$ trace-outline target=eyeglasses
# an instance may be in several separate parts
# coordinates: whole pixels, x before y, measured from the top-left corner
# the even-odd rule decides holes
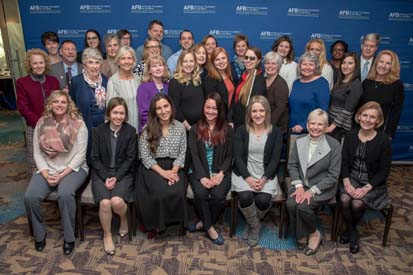
[[[149,49],[157,49],[161,47],[158,45],[156,46],[147,46],[144,48]]]
[[[98,40],[98,37],[96,36],[92,36],[94,37],[88,37],[85,39],[90,40]]]
[[[373,49],[377,47],[376,45],[367,45],[363,44],[362,47],[364,48]]]
[[[251,60],[249,61],[254,61],[258,58],[254,56],[244,56],[244,60],[246,61]]]
[[[131,40],[131,37],[129,36],[125,36],[120,39],[122,40]]]

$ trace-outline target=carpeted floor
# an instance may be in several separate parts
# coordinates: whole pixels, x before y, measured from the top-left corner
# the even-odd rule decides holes
[[[24,145],[21,131],[17,131],[12,143],[0,144],[0,274],[171,274],[238,274],[391,274],[413,274],[413,167],[393,167],[389,181],[389,190],[395,210],[388,243],[384,249],[380,244],[385,224],[378,217],[377,213],[369,213],[360,228],[361,234],[361,251],[355,255],[349,253],[348,246],[342,245],[329,241],[330,218],[324,215],[320,218],[320,227],[324,233],[324,240],[320,250],[315,256],[307,257],[297,250],[291,239],[279,240],[276,235],[278,231],[275,222],[277,210],[273,210],[266,218],[259,247],[250,249],[238,236],[229,239],[228,219],[224,218],[218,227],[222,231],[226,241],[223,246],[215,246],[201,233],[187,233],[185,237],[178,236],[176,228],[172,227],[164,234],[149,240],[140,232],[131,242],[116,237],[116,255],[112,257],[103,254],[100,227],[96,213],[92,211],[86,218],[86,238],[84,242],[77,241],[75,252],[68,257],[63,255],[61,247],[63,240],[58,211],[54,204],[45,204],[45,221],[47,228],[47,246],[43,252],[35,252],[32,238],[29,234],[27,220],[25,216],[22,198],[28,179],[25,162]],[[238,218],[238,235],[242,229],[242,219]],[[2,112],[0,112],[0,125],[2,125]],[[2,136],[3,127],[0,127],[0,136]]]

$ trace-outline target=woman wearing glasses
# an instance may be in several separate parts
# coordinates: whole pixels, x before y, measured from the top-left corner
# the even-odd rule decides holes
[[[156,55],[160,55],[161,51],[161,46],[160,41],[156,38],[150,37],[144,41],[144,53],[142,57],[142,60],[139,61],[134,70],[133,73],[138,76],[141,77],[143,76],[145,65],[145,61],[151,56]]]

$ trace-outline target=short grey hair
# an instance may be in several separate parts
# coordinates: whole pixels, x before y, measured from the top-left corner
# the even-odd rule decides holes
[[[117,54],[114,60],[114,63],[117,64],[119,59],[128,52],[130,52],[134,60],[134,62],[132,68],[132,69],[135,68],[137,60],[136,61],[136,57],[135,50],[129,46],[125,46],[127,45],[123,46],[119,49]]]
[[[305,61],[311,62],[315,64],[316,69],[315,73],[316,75],[320,75],[321,74],[321,70],[320,66],[319,57],[316,55],[309,52],[305,52],[299,59],[298,65],[297,68],[297,73],[300,77],[301,75],[301,63]]]
[[[85,65],[88,60],[91,59],[99,60],[99,61],[102,65],[103,61],[103,59],[101,54],[98,50],[94,48],[88,47],[89,48],[85,48],[82,53],[82,64]]]
[[[269,51],[264,57],[264,61],[263,59],[264,65],[266,62],[273,61],[276,63],[277,67],[277,73],[280,70],[283,63],[283,59],[279,53],[273,51]]]
[[[106,45],[113,39],[115,39],[118,43],[119,44],[120,42],[118,37],[117,34],[111,33],[107,33],[104,37],[104,44],[106,49]]]
[[[371,33],[367,34],[363,37],[362,44],[366,43],[364,42],[367,41],[371,41],[376,43],[376,45],[379,45],[381,40],[380,34],[376,33]]]
[[[307,124],[308,123],[316,117],[321,117],[326,125],[328,125],[328,116],[327,112],[319,108],[316,109],[309,113],[307,120]]]

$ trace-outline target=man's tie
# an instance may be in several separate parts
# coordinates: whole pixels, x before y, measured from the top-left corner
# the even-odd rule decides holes
[[[367,77],[369,69],[369,61],[366,61],[364,64],[363,69],[361,75],[361,81],[365,80]]]
[[[68,88],[70,88],[72,77],[72,68],[70,67],[67,68],[66,77],[66,83]]]

